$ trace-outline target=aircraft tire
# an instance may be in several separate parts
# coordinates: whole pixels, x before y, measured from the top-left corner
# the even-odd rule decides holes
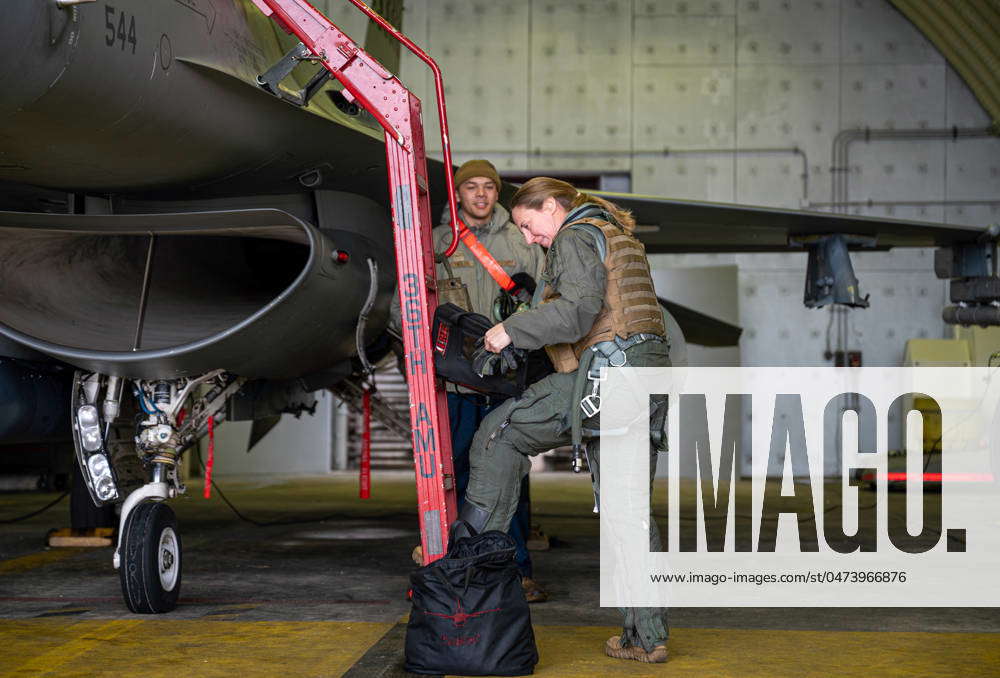
[[[136,506],[130,514],[123,531],[120,554],[121,560],[119,571],[123,597],[130,611],[139,614],[156,614],[168,612],[175,609],[181,585],[181,544],[176,517],[172,509],[161,501],[147,501]]]

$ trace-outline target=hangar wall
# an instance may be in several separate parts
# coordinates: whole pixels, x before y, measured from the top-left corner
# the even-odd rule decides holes
[[[634,192],[681,198],[821,210],[833,210],[832,150],[842,130],[983,128],[990,120],[963,82],[924,36],[885,0],[408,0],[405,5],[404,30],[439,60],[445,74],[455,161],[482,156],[491,158],[503,173],[628,173]],[[848,146],[845,208],[853,213],[985,225],[1000,220],[1000,139],[858,140]],[[835,343],[839,321],[829,309],[807,310],[801,304],[806,254],[767,255],[664,255],[653,258],[657,268],[738,265],[742,364],[822,364],[828,328]],[[906,338],[951,336],[939,318],[946,285],[933,277],[930,250],[861,254],[854,260],[863,290],[872,295],[871,309],[850,312],[848,349],[864,351],[865,364],[900,364]],[[430,103],[430,79],[423,64],[404,54],[401,71],[404,80]],[[430,151],[440,148],[435,117],[429,110],[425,120]],[[329,2],[333,21],[357,22],[350,10]]]
[[[285,414],[275,428],[271,431],[248,453],[247,446],[251,431],[251,422],[226,422],[217,429],[214,471],[219,476],[253,474],[281,476],[293,474],[308,474],[325,473],[335,468],[334,449],[338,424],[335,415],[335,398],[327,391],[316,392],[318,402],[314,415],[304,414],[298,418]],[[207,461],[207,438],[200,441],[201,457]]]

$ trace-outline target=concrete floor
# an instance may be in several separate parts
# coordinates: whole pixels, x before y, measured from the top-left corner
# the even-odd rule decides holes
[[[173,676],[179,671],[198,676],[404,676],[401,664],[411,546],[417,543],[414,484],[410,473],[387,473],[374,476],[372,500],[358,500],[354,474],[266,481],[222,477],[217,480],[240,511],[259,521],[304,518],[322,522],[260,527],[238,520],[216,495],[206,501],[196,492],[174,502],[184,545],[183,589],[177,611],[156,617],[130,615],[123,604],[109,549],[45,549],[46,530],[68,525],[68,501],[28,521],[0,527],[0,676],[98,676],[109,675]],[[548,474],[533,478],[534,517],[557,542],[552,550],[533,553],[537,578],[550,591],[551,601],[531,607],[541,657],[537,676],[643,675],[714,676],[1000,676],[1000,609],[684,608],[671,610],[670,662],[651,667],[604,657],[603,640],[616,632],[617,611],[598,608],[598,533],[587,476]],[[28,512],[56,496],[25,493],[0,495],[0,519]]]

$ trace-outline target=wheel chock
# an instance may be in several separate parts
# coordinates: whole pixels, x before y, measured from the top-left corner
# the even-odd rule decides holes
[[[108,527],[97,527],[99,528],[81,529],[65,528],[53,529],[48,532],[46,540],[49,547],[108,547],[114,544],[113,535],[116,528]]]

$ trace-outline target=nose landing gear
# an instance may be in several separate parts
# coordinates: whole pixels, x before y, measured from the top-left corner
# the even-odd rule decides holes
[[[225,418],[222,409],[227,401],[242,385],[244,379],[216,370],[196,378],[149,382],[78,372],[74,379],[74,439],[80,469],[95,506],[121,502],[118,543],[113,558],[114,566],[118,569],[123,597],[130,611],[144,614],[169,612],[176,607],[182,580],[182,546],[175,514],[165,502],[186,491],[177,465],[181,455],[207,433],[210,418],[215,426]],[[131,459],[140,464],[145,482],[137,487],[123,484],[119,467],[122,461],[117,451],[124,441],[111,434],[120,413],[119,405],[126,381],[131,382],[137,412],[131,423],[133,433],[128,440]],[[203,394],[195,389],[203,385]]]

